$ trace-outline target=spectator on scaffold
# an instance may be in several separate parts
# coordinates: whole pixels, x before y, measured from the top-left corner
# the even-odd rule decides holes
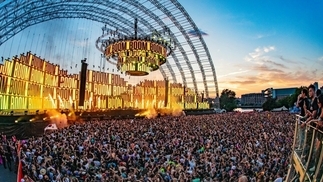
[[[302,123],[305,119],[307,106],[309,105],[307,97],[308,93],[308,90],[304,88],[303,88],[300,95],[298,96],[297,103],[297,107],[299,107],[301,111],[300,114],[301,117],[298,123],[299,124],[298,129],[299,136],[298,140],[298,144],[297,148],[299,149],[303,146],[305,134],[304,124],[303,126]]]
[[[315,123],[311,122],[312,120],[316,118],[316,116],[318,108],[315,90],[315,86],[314,85],[310,85],[308,88],[309,94],[309,105],[307,108],[305,105],[303,106],[306,113],[305,117],[306,119],[307,120],[303,123],[302,123],[301,127],[305,127],[306,124],[311,125],[315,127]],[[306,136],[305,146],[304,146],[302,154],[302,158],[306,161],[309,153],[313,134],[313,130],[308,127],[307,129]]]

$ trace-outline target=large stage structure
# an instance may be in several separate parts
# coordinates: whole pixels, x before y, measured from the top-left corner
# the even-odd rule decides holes
[[[176,48],[169,56],[167,62],[159,67],[161,73],[165,80],[167,79],[174,89],[187,88],[196,96],[203,92],[205,99],[211,98],[215,99],[215,105],[219,108],[219,94],[215,68],[207,46],[197,26],[182,5],[176,0],[167,0],[163,1],[153,0],[144,1],[138,0],[100,0],[96,1],[84,0],[32,1],[23,0],[18,1],[4,1],[0,5],[0,46],[9,39],[21,31],[33,25],[54,19],[65,18],[81,18],[99,22],[112,30],[118,28],[118,35],[125,36],[132,35],[133,25],[133,20],[137,18],[138,22],[137,32],[138,36],[146,34],[148,29],[151,32],[161,32],[166,29]],[[104,84],[93,86],[93,90],[107,89],[109,94],[106,97],[119,95],[105,104],[101,96],[99,101],[95,101],[95,96],[88,92],[86,98],[93,100],[90,102],[97,102],[108,107],[123,107],[136,99],[132,98],[124,99],[126,96],[121,94],[131,86],[126,86],[125,82],[122,78],[106,73],[98,73],[94,71],[88,71],[89,77],[88,83],[92,83],[97,79],[102,79],[100,83]],[[46,79],[41,81],[36,81],[35,84],[45,84],[42,96],[47,96],[50,92],[54,98],[60,91],[60,97],[64,97],[57,106],[66,105],[64,99],[71,100],[69,97],[76,93],[78,75],[69,75],[55,66],[50,74],[57,79],[62,72],[66,75],[55,86],[59,87],[56,92],[50,91],[45,91],[49,85],[45,86]],[[149,84],[158,87],[158,85],[165,85],[163,81],[149,81],[141,83],[133,90],[134,94],[142,91],[145,84]],[[28,108],[36,108],[32,105],[41,102],[41,98],[36,98],[32,101],[28,102]],[[71,94],[67,91],[62,91],[60,85],[71,86],[73,90]],[[27,90],[19,92],[15,95],[26,95]],[[53,102],[52,101],[42,101],[42,105],[47,105]],[[4,64],[15,64],[17,58],[13,58],[13,61]],[[187,32],[192,31],[196,32],[196,36],[192,36]],[[5,94],[8,94],[10,89],[6,86]],[[164,18],[169,19],[169,23],[165,24]],[[109,84],[119,86],[112,89]],[[28,59],[29,54],[20,59]],[[24,62],[25,65],[34,64],[30,62]],[[85,107],[93,107],[88,104],[84,103]],[[44,71],[38,70],[40,74],[45,74]],[[5,75],[13,78],[15,75]],[[11,105],[7,108],[17,108]],[[189,107],[188,101],[185,106]],[[29,79],[34,79],[31,75]],[[138,101],[138,105],[143,104]],[[137,100],[141,100],[138,96]]]
[[[186,89],[182,84],[172,83],[166,80],[146,80],[135,85],[128,84],[120,75],[90,70],[86,70],[85,93],[83,100],[80,94],[82,71],[78,74],[70,74],[59,66],[48,62],[28,52],[26,55],[23,54],[10,60],[5,60],[4,65],[0,65],[0,110],[5,110],[9,115],[11,110],[33,110],[66,109],[103,110],[101,109],[124,109],[131,108],[136,109],[159,108],[163,108],[198,109],[205,109],[209,108],[208,102],[203,102],[201,96],[195,94],[192,89]],[[80,108],[74,108],[78,106],[83,106]]]

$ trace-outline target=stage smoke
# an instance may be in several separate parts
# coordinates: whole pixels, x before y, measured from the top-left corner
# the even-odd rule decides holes
[[[171,97],[170,100],[170,107],[158,108],[159,114],[156,109],[152,107],[148,108],[144,111],[140,113],[136,114],[136,116],[140,116],[145,117],[149,119],[151,119],[155,118],[159,115],[166,115],[177,116],[181,116],[183,112],[181,111],[183,111],[180,105],[178,104],[177,103],[177,99],[173,97]]]
[[[62,128],[68,126],[67,120],[67,116],[63,113],[63,114],[55,110],[49,110],[48,112],[47,110],[47,114],[46,112],[48,119],[52,122],[50,123],[54,123],[56,124],[58,128]]]

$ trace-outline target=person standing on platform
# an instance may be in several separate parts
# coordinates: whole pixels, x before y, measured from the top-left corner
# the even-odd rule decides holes
[[[300,115],[301,117],[298,123],[299,124],[298,127],[299,136],[298,143],[298,147],[296,148],[300,149],[303,146],[305,134],[305,127],[301,124],[306,120],[305,115],[306,117],[306,110],[304,110],[308,107],[309,103],[308,98],[307,100],[308,90],[304,88],[303,88],[300,95],[298,97],[297,101],[297,105],[301,110]]]
[[[315,94],[315,87],[314,85],[310,85],[308,88],[309,94],[309,100],[308,98],[309,104],[307,108],[304,104],[304,109],[306,113],[306,117],[305,115],[306,121],[303,123],[302,123],[301,127],[307,129],[306,132],[306,139],[304,149],[303,147],[302,157],[306,162],[310,151],[310,147],[313,135],[313,129],[310,129],[310,127],[307,127],[305,128],[306,125],[311,125],[315,127],[316,127],[314,122],[310,122],[314,119],[316,119],[317,112],[318,108],[317,100]]]

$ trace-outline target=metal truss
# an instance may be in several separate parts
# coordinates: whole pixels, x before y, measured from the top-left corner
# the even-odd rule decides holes
[[[53,19],[58,18],[84,18],[110,25],[111,27],[115,27],[122,28],[122,30],[130,30],[133,25],[131,20],[127,20],[115,12],[109,11],[104,8],[109,7],[110,9],[114,9],[127,14],[132,17],[135,13],[125,6],[122,6],[111,1],[106,1],[102,2],[98,1],[93,1],[90,3],[87,1],[70,0],[68,4],[64,1],[55,1],[55,3],[49,3],[46,1],[34,3],[25,3],[24,5],[20,5],[21,8],[14,9],[15,14],[11,13],[12,16],[6,17],[8,19],[12,21],[3,23],[0,20],[0,30],[5,31],[2,35],[7,35],[0,38],[0,45],[7,40],[24,29],[32,25]],[[160,69],[161,73],[164,78],[168,77],[166,71],[168,71],[170,72],[171,79],[175,82],[177,82],[175,74],[172,68],[167,61],[167,69],[165,70],[162,66]],[[139,16],[138,19],[143,22],[144,25],[152,30],[153,28],[146,20]],[[137,32],[145,32],[140,27]],[[122,32],[126,34],[131,34],[131,31]],[[25,13],[30,11],[33,13],[28,13],[27,17]],[[88,16],[90,12],[95,16]],[[172,55],[173,59],[176,59],[175,55]],[[117,20],[115,21],[111,21],[111,18]],[[31,19],[34,23],[29,23]],[[60,13],[60,15],[56,15],[55,13]],[[18,20],[20,22],[14,22]],[[75,15],[80,15],[79,17]]]
[[[177,28],[179,31],[172,30],[170,33],[178,49],[171,54],[174,64],[167,62],[166,66],[161,66],[160,71],[164,78],[171,77],[172,82],[177,82],[176,75],[172,67],[177,66],[184,85],[193,84],[196,94],[204,89],[206,98],[209,98],[210,94],[215,94],[218,98],[219,94],[217,80],[214,65],[208,49],[196,25],[182,6],[175,0],[166,0],[162,1],[156,0],[150,0],[142,2],[139,0],[44,0],[35,2],[27,0],[13,0],[0,8],[0,42],[0,46],[6,41],[27,27],[46,21],[59,18],[83,18],[103,23],[115,28],[121,28],[120,33],[128,35],[132,33],[128,30],[132,30],[133,24],[132,18],[137,18],[141,25],[138,30],[138,34],[145,34],[145,29],[154,30],[160,30],[166,27]],[[172,24],[166,26],[160,14],[154,12],[158,10],[164,14],[162,15],[171,18]],[[198,87],[197,73],[202,74],[202,80],[203,88]],[[190,37],[187,32],[194,29],[199,35],[196,37]],[[144,5],[149,3],[154,6],[149,8]],[[178,39],[178,37],[182,37],[184,41]],[[188,83],[188,79],[193,81]],[[191,65],[197,65],[196,67]]]
[[[200,66],[202,73],[204,68],[205,73],[206,72],[205,68],[209,66],[210,66],[211,70],[211,73],[213,77],[214,87],[215,85],[216,100],[218,108],[220,107],[219,98],[219,91],[217,79],[214,64],[207,46],[198,28],[195,23],[191,18],[187,12],[177,0],[171,0],[172,2],[184,15],[193,28],[199,35],[198,35],[200,42],[201,43],[207,58],[208,62],[209,65],[204,65]],[[207,83],[206,78],[203,78],[204,85],[207,89]],[[209,95],[209,92],[206,92],[206,96],[208,99]],[[205,74],[204,75],[205,77]]]

